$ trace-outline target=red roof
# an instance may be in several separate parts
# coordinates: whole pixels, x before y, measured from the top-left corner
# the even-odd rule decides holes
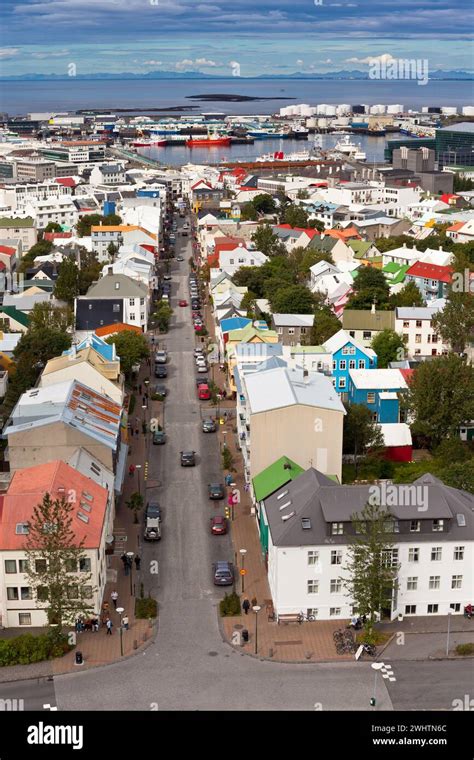
[[[207,182],[204,180],[201,179],[199,180],[191,186],[191,189],[194,189],[200,185],[203,185],[210,189],[212,189],[211,185]]]
[[[76,183],[74,179],[71,177],[61,177],[59,178],[55,178],[55,181],[59,184],[63,185],[64,186],[73,188],[76,187]]]
[[[465,222],[458,222],[447,228],[447,231],[452,231],[454,232],[460,230],[465,224]]]
[[[325,231],[325,234],[339,239],[344,241],[351,238],[360,239],[359,233],[355,227],[351,227],[339,230],[337,229],[330,229]]]
[[[441,201],[447,204],[449,204],[452,198],[453,199],[457,199],[459,196],[455,194],[444,193],[440,198]]]
[[[222,251],[226,251],[233,250],[241,245],[243,247],[245,247],[245,240],[242,238],[223,237],[216,239],[214,249],[214,253],[218,254]]]
[[[446,283],[451,283],[452,278],[451,276],[453,271],[452,267],[442,266],[420,262],[416,262],[407,270],[406,275],[410,275],[416,277],[424,277],[422,278],[437,280]]]
[[[43,234],[46,241],[50,241],[52,242],[57,239],[65,239],[72,238],[72,232],[47,232]]]
[[[278,227],[284,229],[307,234],[311,239],[322,234],[318,230],[311,228],[305,228],[293,227],[289,224],[279,224]]]
[[[141,329],[137,326],[124,323],[113,323],[115,324],[100,327],[95,329],[95,334],[99,337],[103,337],[112,335],[117,333],[126,331],[130,331],[138,333],[142,333]]]
[[[10,256],[14,255],[15,253],[15,249],[11,247],[2,245],[0,245],[0,253]]]
[[[207,262],[210,268],[218,268],[219,266],[219,253],[212,252],[214,253],[209,254],[207,258]]]
[[[411,369],[399,369],[400,372],[405,380],[407,384],[409,384],[414,374],[415,370]]]
[[[16,524],[31,521],[34,508],[41,502],[45,494],[49,493],[53,499],[68,498],[70,494],[75,494],[76,503],[72,512],[72,525],[77,542],[84,541],[84,548],[99,548],[107,507],[108,491],[61,460],[57,460],[48,463],[16,471],[4,496],[0,505],[0,550],[19,550],[24,547],[26,535],[16,535]],[[84,522],[77,515],[79,511],[88,517],[88,522]],[[89,509],[81,509],[81,502],[85,503]]]

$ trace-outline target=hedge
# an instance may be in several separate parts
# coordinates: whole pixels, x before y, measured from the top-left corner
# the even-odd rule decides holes
[[[474,643],[464,643],[466,644],[461,644],[457,645],[455,650],[457,654],[462,656],[469,655],[473,655],[474,653]]]
[[[62,656],[72,649],[73,647],[68,644],[67,636],[63,635],[58,636],[57,632],[50,632],[36,636],[32,634],[24,634],[11,639],[4,639],[0,640],[0,667],[15,665],[20,665],[29,664],[51,659]]]
[[[240,598],[236,592],[232,592],[231,594],[225,594],[224,598],[220,602],[220,614],[222,617],[227,616],[236,616],[241,614],[241,609]]]
[[[141,598],[136,599],[135,608],[135,617],[138,619],[144,619],[153,618],[157,617],[157,601],[151,597]]]

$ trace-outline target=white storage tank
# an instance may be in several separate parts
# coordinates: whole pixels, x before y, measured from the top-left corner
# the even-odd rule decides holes
[[[342,116],[349,115],[351,112],[351,106],[348,104],[341,104],[336,107],[336,112],[337,116]]]
[[[324,115],[326,114],[327,106],[328,108],[327,104],[319,104],[316,106],[317,112],[316,110],[317,114]]]
[[[441,111],[443,115],[456,115],[457,113],[458,112],[456,107],[446,107],[446,106],[441,108]]]
[[[474,106],[464,106],[462,109],[462,114],[465,116],[474,116]]]
[[[329,116],[335,116],[336,114],[336,107],[331,105],[327,105],[326,110],[326,115]]]
[[[306,127],[310,129],[317,127],[317,124],[318,120],[313,116],[312,116],[306,119]]]
[[[324,117],[320,117],[317,121],[318,127],[322,129],[327,129],[329,124],[329,120],[328,119]]]
[[[387,114],[400,114],[404,112],[404,106],[400,104],[393,104],[387,106]]]

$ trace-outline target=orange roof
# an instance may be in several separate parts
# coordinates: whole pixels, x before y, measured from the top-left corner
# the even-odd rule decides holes
[[[56,460],[48,463],[16,471],[13,476],[7,492],[2,498],[0,504],[0,550],[21,550],[25,543],[25,535],[16,535],[16,524],[28,522],[32,517],[34,507],[40,504],[45,494],[49,493],[54,500],[63,497],[67,500],[73,493],[75,501],[72,516],[72,527],[78,543],[83,540],[85,548],[99,548],[107,508],[108,490],[60,460]],[[79,512],[88,517],[88,522],[85,522],[77,516]],[[81,508],[81,504],[87,505]]]
[[[95,334],[99,337],[103,337],[112,335],[120,332],[129,331],[135,332],[140,334],[142,333],[141,329],[137,326],[124,323],[116,323],[114,324],[100,327],[95,330]]]
[[[452,231],[454,232],[460,230],[465,224],[465,222],[458,222],[447,228],[447,231]]]
[[[7,254],[5,255],[11,256],[15,254],[15,249],[11,247],[2,245],[0,245],[0,253]]]
[[[113,232],[128,231],[134,231],[140,229],[140,227],[136,225],[95,225],[91,227],[91,231]]]
[[[280,228],[294,231],[304,233],[311,239],[321,234],[317,229],[309,228],[305,228],[293,227],[289,224],[279,224],[278,227]]]
[[[326,230],[324,234],[343,240],[343,241],[352,238],[361,239],[359,233],[355,227],[352,227],[341,230],[333,229]]]

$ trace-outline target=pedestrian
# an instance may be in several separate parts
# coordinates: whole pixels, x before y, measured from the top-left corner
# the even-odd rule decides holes
[[[92,631],[94,632],[98,632],[99,630],[99,621],[97,617],[96,617],[92,619]]]
[[[135,470],[135,466],[134,464],[130,464],[129,469],[129,475],[132,476],[134,475]]]
[[[137,571],[140,570],[141,560],[142,559],[138,556],[140,555],[136,555],[134,559]]]
[[[245,615],[247,615],[250,608],[250,602],[248,598],[246,597],[245,597],[242,604],[242,607],[244,611]]]
[[[134,434],[133,427],[130,427],[130,434],[132,438]]]
[[[128,560],[127,555],[123,552],[120,558],[123,564],[125,568],[126,565]]]
[[[256,597],[254,596],[251,601],[251,606],[254,607],[258,605],[258,602]]]
[[[139,430],[138,426],[135,430],[135,434],[138,438],[139,434]]]
[[[117,609],[118,592],[115,589],[111,594],[111,598],[115,609]]]
[[[123,627],[125,630],[129,630],[129,619],[127,615],[125,614],[122,619],[122,623]]]
[[[113,624],[110,618],[107,618],[106,621],[106,629],[107,627],[106,635],[112,635],[112,630]]]
[[[141,396],[142,393],[142,386],[143,385],[139,384],[139,392]]]

